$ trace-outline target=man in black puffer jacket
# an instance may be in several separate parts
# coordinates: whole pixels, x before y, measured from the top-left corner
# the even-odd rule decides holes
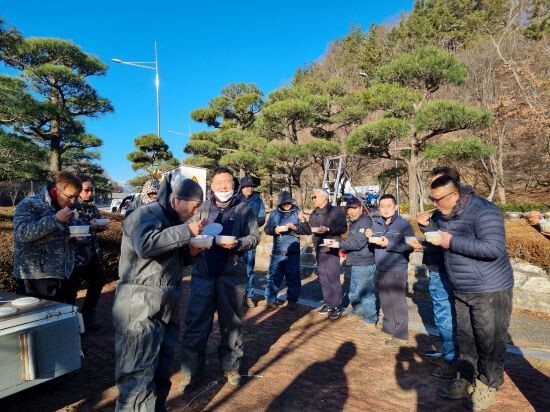
[[[455,304],[457,320],[457,338],[460,352],[457,377],[448,388],[441,389],[438,393],[443,397],[454,399],[466,398],[469,407],[479,411],[496,403],[495,393],[497,388],[503,384],[504,361],[507,333],[512,307],[512,290],[514,282],[512,269],[506,249],[503,216],[499,209],[492,203],[462,188],[455,180],[448,176],[441,176],[432,182],[430,199],[434,202],[438,210],[428,222],[418,222],[434,231],[439,229],[439,237],[432,238],[427,236],[428,241],[443,248],[446,269],[455,288]]]

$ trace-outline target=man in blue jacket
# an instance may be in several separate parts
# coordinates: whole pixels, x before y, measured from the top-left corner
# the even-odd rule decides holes
[[[374,253],[379,283],[379,296],[381,308],[384,313],[382,331],[393,336],[384,343],[390,346],[400,346],[406,344],[408,337],[408,310],[406,300],[406,290],[409,256],[413,248],[405,243],[405,236],[415,236],[411,225],[397,214],[397,203],[395,197],[390,194],[386,194],[381,197],[379,202],[380,218],[374,222],[372,231],[367,231],[368,235],[372,234],[379,239],[369,239],[369,242],[375,245]]]
[[[257,219],[259,228],[264,225],[266,215],[264,203],[258,193],[254,191],[255,184],[253,178],[249,176],[245,176],[240,180],[240,185],[243,201],[250,207]],[[256,307],[256,305],[253,299],[254,295],[254,280],[255,276],[254,271],[255,264],[256,248],[253,248],[245,253],[245,258],[247,270],[247,285],[245,305],[250,308]]]
[[[270,214],[267,225],[264,230],[267,235],[273,236],[273,244],[271,260],[266,280],[264,305],[268,308],[273,308],[282,302],[277,301],[277,293],[284,277],[287,288],[287,297],[288,307],[292,309],[296,308],[301,291],[300,268],[300,244],[299,235],[307,235],[312,233],[305,226],[306,219],[297,206],[288,191],[283,191],[278,194],[277,207]]]
[[[512,307],[513,273],[506,248],[503,216],[499,209],[492,203],[466,190],[449,176],[441,176],[432,182],[430,199],[437,205],[438,212],[434,214],[428,223],[428,230],[438,230],[439,237],[428,241],[443,248],[446,269],[455,288],[454,296],[457,321],[457,337],[460,355],[457,364],[458,373],[456,378],[449,386],[438,391],[440,396],[452,399],[467,399],[467,406],[475,410],[483,410],[496,403],[496,390],[503,384],[504,356],[506,351],[507,333]]]
[[[368,229],[372,229],[373,224],[371,218],[363,213],[363,206],[361,200],[354,198],[346,203],[347,214],[349,219],[349,225],[348,236],[346,240],[339,243],[340,249],[347,252],[346,263],[351,266],[351,278],[349,292],[348,296],[353,309],[353,313],[363,317],[364,321],[369,324],[374,325],[378,322],[376,275],[376,269],[373,250],[368,244],[368,240],[365,233]]]

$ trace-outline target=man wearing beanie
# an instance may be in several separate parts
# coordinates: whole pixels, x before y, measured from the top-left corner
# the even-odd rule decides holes
[[[274,308],[278,303],[276,294],[284,277],[288,289],[287,294],[288,308],[295,309],[301,292],[300,265],[300,244],[299,235],[308,235],[312,233],[305,225],[306,219],[297,206],[288,191],[283,191],[278,194],[277,207],[270,214],[268,222],[264,230],[267,235],[273,236],[273,246],[269,269],[266,280],[264,305],[268,308]]]
[[[244,176],[240,182],[240,187],[243,201],[252,209],[257,219],[259,228],[265,224],[265,216],[266,216],[264,204],[258,193],[254,191],[255,184],[253,178],[249,176]],[[246,252],[245,256],[247,271],[247,284],[246,299],[245,303],[247,307],[252,308],[256,306],[253,299],[254,295],[254,273],[256,249],[255,248]]]
[[[242,307],[246,285],[246,267],[244,259],[245,252],[255,248],[259,241],[259,235],[257,219],[250,207],[234,193],[234,177],[228,168],[216,168],[211,175],[211,188],[214,196],[204,202],[194,220],[204,219],[209,223],[217,223],[224,227],[220,235],[231,237],[223,242],[218,237],[215,245],[199,257],[193,267],[183,340],[182,361],[182,372],[184,376],[180,384],[181,392],[189,392],[194,388],[204,368],[207,342],[212,329],[214,313],[218,312],[218,320],[221,339],[218,350],[222,372],[229,383],[235,385],[240,385],[241,377],[239,373],[240,363],[243,356],[242,321]]]
[[[196,214],[203,199],[203,189],[191,179],[186,179],[178,168],[166,173],[159,190],[157,201],[139,207],[124,221],[119,268],[119,280],[112,312],[115,331],[115,380],[120,393],[115,410],[165,410],[165,402],[171,386],[172,361],[175,348],[180,334],[178,309],[182,299],[182,281],[184,267],[191,263],[191,258],[203,251],[189,245],[190,239],[202,232],[203,222],[199,220],[191,223],[187,220]]]

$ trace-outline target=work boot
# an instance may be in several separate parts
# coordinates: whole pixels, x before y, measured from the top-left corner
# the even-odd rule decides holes
[[[496,403],[496,388],[489,387],[479,380],[476,380],[476,385],[471,395],[470,399],[467,400],[466,405],[474,411],[480,411],[484,410],[488,408]]]
[[[179,387],[180,392],[185,393],[192,392],[190,391],[194,390],[199,379],[199,377],[197,376],[184,375],[180,382]]]
[[[257,306],[256,305],[253,299],[251,298],[247,298],[245,302],[245,306],[249,308],[253,308]]]
[[[456,377],[447,387],[441,388],[437,391],[438,395],[444,398],[456,400],[457,399],[466,399],[469,397],[473,390],[472,386],[467,380],[460,377],[460,373],[457,373]]]
[[[227,381],[230,384],[234,386],[240,386],[242,383],[242,377],[237,370],[228,370],[223,373],[224,377]]]
[[[439,378],[448,379],[453,379],[457,376],[457,371],[456,367],[444,361],[443,363],[434,367],[431,372],[431,375]]]
[[[443,357],[429,357],[429,361],[434,365],[441,366],[447,363]],[[454,376],[453,374],[453,379],[456,375],[456,372]]]

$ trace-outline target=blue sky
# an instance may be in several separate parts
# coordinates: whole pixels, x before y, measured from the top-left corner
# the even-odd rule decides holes
[[[401,12],[410,12],[413,0],[379,2],[363,0],[344,0],[337,2],[328,0],[228,1],[209,0],[195,1],[98,0],[91,2],[58,0],[51,2],[32,0],[2,0],[0,15],[26,37],[57,37],[73,41],[86,52],[95,55],[109,65],[107,76],[90,80],[100,95],[111,100],[116,112],[100,118],[86,121],[88,131],[103,139],[101,164],[113,179],[124,182],[135,175],[125,155],[134,150],[133,141],[139,135],[156,132],[156,106],[154,71],[110,62],[113,57],[128,61],[154,61],[154,42],[157,41],[160,81],[161,134],[176,157],[182,159],[187,136],[168,134],[169,130],[188,133],[189,121],[193,132],[203,127],[191,121],[189,114],[194,109],[206,106],[211,98],[217,96],[225,85],[234,82],[253,82],[267,95],[273,90],[290,82],[296,69],[320,58],[325,52],[330,42],[348,33],[351,25],[359,25],[365,30],[372,22],[385,23],[395,21]]]

